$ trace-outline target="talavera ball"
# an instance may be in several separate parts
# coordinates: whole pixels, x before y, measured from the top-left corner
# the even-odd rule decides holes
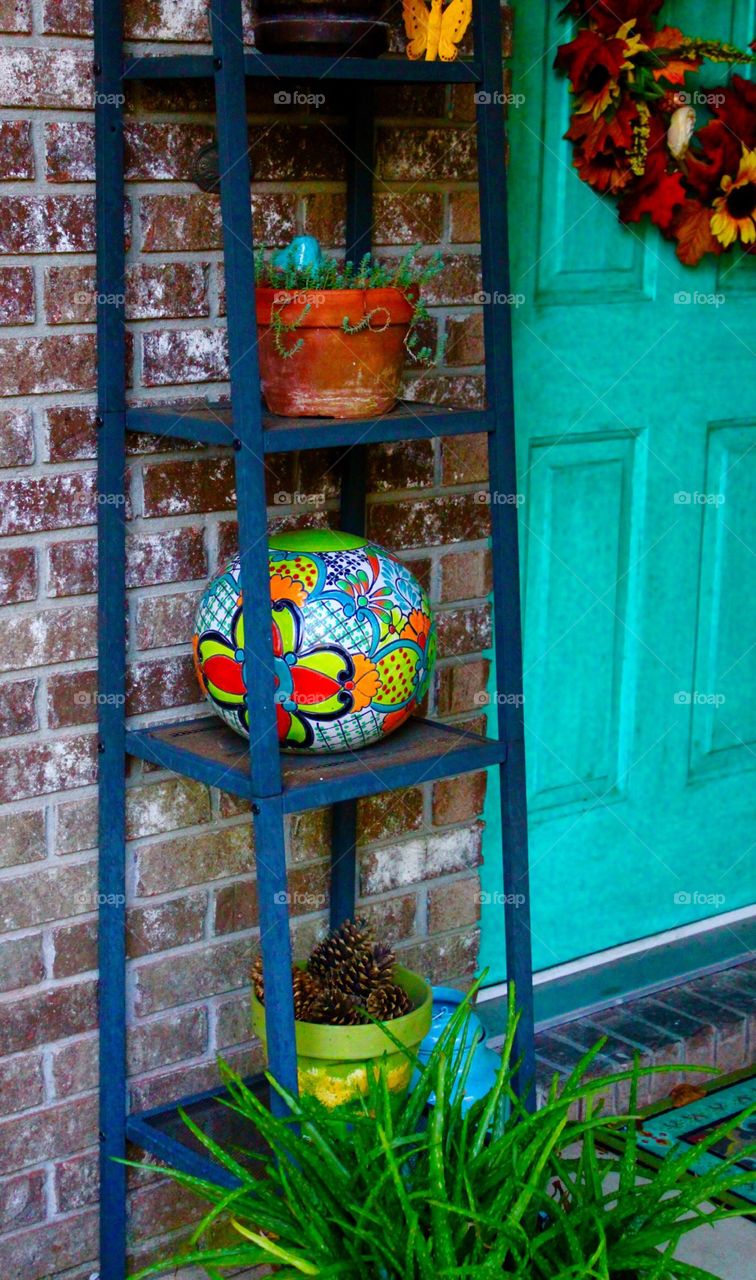
[[[385,550],[361,537],[327,530],[305,530],[271,537],[269,548],[272,635],[278,733],[284,751],[334,752],[352,750],[377,742],[405,722],[428,689],[435,657],[436,635],[428,596],[408,568]],[[198,608],[194,640],[196,666],[202,688],[217,714],[239,733],[249,737],[249,711],[246,689],[240,565],[237,557],[205,590]]]

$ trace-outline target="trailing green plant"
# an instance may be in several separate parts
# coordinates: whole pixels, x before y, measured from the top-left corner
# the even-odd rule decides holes
[[[233,1192],[175,1171],[170,1176],[212,1205],[184,1253],[142,1270],[136,1280],[191,1263],[199,1263],[214,1280],[236,1269],[271,1264],[288,1280],[310,1275],[325,1280],[434,1280],[474,1277],[484,1280],[715,1280],[709,1272],[674,1259],[679,1240],[694,1227],[739,1214],[721,1207],[704,1213],[704,1203],[756,1180],[756,1173],[737,1168],[735,1162],[756,1153],[756,1143],[699,1177],[687,1176],[701,1154],[742,1122],[743,1116],[731,1119],[697,1145],[673,1151],[656,1170],[640,1166],[635,1121],[638,1083],[645,1074],[676,1068],[633,1068],[594,1079],[588,1078],[603,1041],[585,1055],[565,1081],[553,1080],[543,1107],[531,1115],[516,1092],[513,1046],[517,1016],[510,996],[508,1030],[496,1082],[489,1094],[465,1111],[462,1097],[476,1046],[464,1047],[470,1001],[461,1006],[436,1044],[413,1092],[396,1110],[380,1075],[363,1101],[339,1112],[327,1111],[312,1099],[293,1097],[270,1077],[270,1085],[291,1109],[288,1118],[276,1118],[226,1065],[220,1064],[231,1109],[253,1126],[265,1150],[259,1153],[221,1148],[185,1114],[184,1122],[213,1158],[240,1181]],[[630,1081],[630,1115],[613,1119],[602,1114],[600,1097],[612,1084]],[[222,1218],[229,1218],[238,1239],[226,1247],[203,1243]],[[621,1130],[625,1141],[619,1154],[601,1150],[602,1138]]]
[[[400,290],[413,309],[405,344],[409,357],[416,363],[429,364],[442,358],[444,342],[440,341],[434,354],[428,346],[421,345],[420,328],[430,317],[420,290],[444,268],[439,250],[424,259],[418,256],[423,245],[415,244],[401,259],[380,262],[369,251],[356,263],[326,255],[317,263],[299,267],[291,256],[284,266],[275,265],[264,246],[255,258],[255,281],[258,286],[273,288],[285,293],[302,294],[341,290],[364,290],[394,287]],[[281,309],[290,299],[283,298],[271,311],[271,326],[276,352],[285,359],[291,358],[302,347],[302,338],[291,340],[312,308],[312,303],[304,298],[300,314],[290,321],[282,319]],[[351,325],[347,316],[343,317],[342,328],[345,333],[355,334],[372,327],[384,328],[384,309],[379,307],[365,314],[357,325]]]

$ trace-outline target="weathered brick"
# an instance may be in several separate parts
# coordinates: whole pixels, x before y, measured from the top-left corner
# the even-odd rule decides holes
[[[453,243],[467,243],[474,244],[480,241],[480,213],[478,192],[474,191],[459,191],[451,193],[449,200],[451,227],[451,239]]]
[[[454,715],[487,705],[490,664],[489,659],[481,659],[474,661],[456,662],[437,671],[437,710],[439,715],[444,716]]]
[[[414,376],[406,373],[402,389],[402,398],[408,401],[440,405],[452,408],[480,409],[485,406],[486,400],[484,379],[482,375],[458,372],[453,375],[445,375],[434,372],[427,373]]]
[[[133,534],[127,537],[127,587],[149,586],[176,581],[206,577],[207,561],[202,528],[183,528],[163,531],[153,534]],[[67,541],[53,544],[49,549],[49,594],[54,597],[88,593],[97,589],[97,546],[93,539],[81,541]]]
[[[209,309],[205,294],[205,267],[200,263],[170,263],[159,265],[136,263],[127,268],[125,298],[125,318],[138,320],[161,318],[207,316]],[[45,313],[49,324],[74,324],[95,322],[96,316],[96,287],[94,266],[51,266],[46,268],[44,289]]]
[[[40,1106],[44,1100],[45,1088],[41,1054],[37,1052],[29,1052],[0,1058],[0,1113],[6,1115],[24,1111],[30,1108]]]
[[[0,991],[20,990],[26,987],[38,984],[45,978],[45,967],[42,948],[42,934],[38,933],[17,939],[6,939],[0,942]]]
[[[447,825],[470,821],[479,817],[483,809],[485,798],[487,778],[486,773],[472,773],[449,779],[443,779],[434,783],[432,792],[433,822],[437,825]]]
[[[258,895],[256,881],[249,879],[238,879],[216,891],[214,897],[214,908],[213,931],[216,936],[255,928],[259,922]],[[290,913],[294,908],[290,903]]]
[[[234,472],[232,459],[226,457],[156,463],[144,468],[144,514],[148,517],[197,513],[231,508],[235,502]]]
[[[464,599],[472,599],[487,596],[492,589],[491,566],[491,558],[489,549],[465,550],[442,555],[440,562],[441,590],[439,599],[442,603]]]
[[[31,120],[6,120],[0,122],[0,181],[32,180],[35,175]],[[0,15],[2,15],[3,3],[0,3]]]
[[[195,619],[201,591],[194,591],[173,595],[148,597],[137,602],[136,613],[136,641],[138,649],[147,649],[189,643],[193,634]]]
[[[480,939],[479,930],[469,928],[461,932],[438,936],[402,949],[399,958],[402,964],[421,973],[434,983],[470,981],[474,975]]]
[[[0,931],[9,931],[29,928],[47,921],[91,911],[95,905],[95,863],[26,871],[13,878],[4,880],[2,897],[0,901]]]
[[[487,649],[492,642],[491,619],[491,608],[486,604],[439,610],[436,614],[436,624],[440,658],[446,658]]]
[[[0,0],[0,31],[11,33],[20,33],[27,34],[31,32],[32,28],[31,0]]]
[[[7,107],[60,108],[68,110],[89,109],[93,101],[93,86],[91,58],[87,53],[72,49],[54,49],[8,46],[0,49],[0,105]]]
[[[365,917],[377,936],[394,946],[413,938],[418,931],[418,898],[415,892],[411,892],[374,900],[369,898],[360,902],[358,909],[360,916]]]
[[[72,737],[10,748],[0,752],[0,803],[21,799],[90,784],[95,781],[97,755],[95,737],[91,733]]]
[[[477,875],[463,879],[457,879],[430,889],[428,893],[428,932],[441,932],[476,924],[480,918],[481,896],[480,882]]]
[[[291,815],[288,821],[287,834],[288,860],[293,865],[304,862],[310,862],[318,858],[330,855],[331,843],[331,809],[319,809]],[[224,801],[234,799],[223,793],[221,799]]]
[[[33,395],[64,391],[81,391],[95,389],[95,334],[77,334],[64,336],[9,338],[0,339],[0,395]]]
[[[32,324],[35,319],[34,273],[31,267],[9,266],[0,268],[0,325]]]
[[[44,0],[42,15],[42,34],[81,36],[93,35],[93,0]]]
[[[39,809],[0,815],[0,867],[4,867],[39,861],[45,858],[46,851],[44,810]]]
[[[78,1037],[62,1045],[53,1047],[51,1054],[52,1064],[52,1073],[55,1097],[59,1099],[96,1089],[99,1077],[98,1064],[98,1036],[90,1034]]]
[[[208,41],[209,31],[207,6],[202,0],[184,0],[180,5],[170,0],[127,0],[125,18],[125,30],[128,38],[137,40],[176,41]]]
[[[45,1187],[45,1174],[43,1170],[37,1170],[0,1181],[0,1231],[15,1231],[34,1223],[42,1221],[46,1214]]]
[[[414,128],[402,126],[385,126],[378,129],[376,153],[376,174],[382,180],[415,181],[421,173],[424,181],[461,180],[477,180],[477,166],[474,130],[450,127],[443,128],[425,127]]]
[[[57,979],[68,978],[97,968],[97,921],[88,920],[54,927],[52,931],[53,961],[52,976]]]
[[[14,1053],[90,1030],[97,1024],[97,984],[92,980],[58,987],[6,1003],[3,1008],[3,1043],[8,1053]],[[0,1133],[0,1172],[21,1168],[21,1164],[11,1164]],[[46,1157],[37,1154],[33,1162]]]
[[[98,1237],[99,1215],[95,1208],[60,1219],[52,1219],[45,1224],[14,1233],[0,1240],[0,1274],[24,1276],[24,1280],[44,1280],[65,1272],[83,1262],[96,1259],[98,1254]]]
[[[18,614],[0,620],[0,670],[16,670],[79,658],[92,657],[96,652],[96,611],[93,607],[84,606],[74,609],[51,609],[33,614]]]
[[[200,1056],[208,1047],[208,1016],[206,1007],[197,1007],[177,1011],[165,1017],[150,1020],[131,1029],[128,1038],[128,1067],[130,1074],[137,1075],[176,1062]]]
[[[0,605],[12,604],[35,599],[38,591],[38,579],[36,553],[33,547],[17,547],[0,551]]]
[[[371,447],[368,452],[368,486],[371,493],[386,491],[421,488],[433,485],[435,469],[433,443],[430,439],[417,441],[393,442]]]
[[[361,862],[361,893],[366,894],[383,893],[412,883],[421,882],[443,875],[471,869],[479,865],[481,858],[481,827],[477,824],[466,829],[413,837],[396,844],[370,849],[364,853]]]
[[[447,342],[445,354],[445,363],[455,366],[476,365],[484,363],[485,355],[482,314],[478,313],[464,317],[450,317],[447,326]],[[466,442],[476,440],[480,446],[480,439],[475,437],[461,437],[444,442],[455,453],[464,456]],[[448,483],[458,483],[463,481],[452,479],[444,481]],[[482,444],[487,445],[486,437],[482,437]],[[482,478],[475,474],[472,479]]]
[[[36,678],[18,681],[0,682],[0,733],[2,737],[32,732],[38,728],[38,718],[35,697],[39,682]]]
[[[193,160],[197,150],[212,141],[213,131],[211,126],[191,123],[155,123],[144,120],[126,121],[124,133],[126,178],[130,181],[191,180]],[[94,181],[95,169],[94,125],[88,122],[55,121],[45,125],[46,175],[49,182]]]
[[[172,830],[192,826],[209,821],[211,816],[209,790],[202,784],[185,778],[172,778],[164,781],[128,790],[126,800],[126,823],[128,839],[134,839],[156,834],[164,834]]]
[[[128,668],[126,686],[126,714],[138,714],[171,707],[191,704],[201,699],[192,656],[188,653],[133,664]],[[52,674],[48,679],[47,698],[48,723],[53,729],[93,723],[97,720],[97,670],[91,669]]]
[[[251,827],[247,823],[224,829],[185,835],[143,846],[136,853],[137,895],[147,896],[203,883],[210,880],[239,875],[252,870],[253,861]]]
[[[97,1152],[93,1151],[70,1157],[56,1164],[54,1174],[56,1209],[61,1213],[67,1213],[97,1202],[99,1191],[99,1161]]]
[[[97,409],[93,406],[66,405],[46,409],[45,414],[47,441],[47,459],[53,462],[95,458],[97,453],[95,418]]]
[[[143,252],[190,252],[222,248],[222,236],[219,197],[198,192],[190,195],[166,194],[144,195],[140,202]],[[293,194],[252,193],[253,226],[256,243],[273,247],[287,243],[296,232],[296,198]]]
[[[236,989],[248,984],[251,959],[248,938],[220,943],[183,954],[180,966],[170,954],[161,959],[142,962],[136,970],[136,1014],[141,1016]]]
[[[198,328],[186,330],[156,330],[142,334],[142,379],[145,386],[223,381],[228,377],[228,352],[226,331],[215,328]]]
[[[357,818],[358,842],[363,843],[385,839],[393,839],[407,832],[417,830],[423,825],[423,793],[419,787],[411,787],[372,797],[367,797],[358,801]]]
[[[0,198],[0,254],[93,252],[95,245],[95,213],[93,196],[80,194],[58,194],[54,195],[8,195]]]
[[[177,1097],[215,1087],[219,1084],[217,1064],[213,1061],[205,1061],[198,1064],[180,1064],[168,1070],[132,1082],[130,1090],[130,1105],[132,1110],[146,1110],[173,1100]],[[240,1051],[232,1049],[224,1053],[224,1058],[229,1065],[243,1076],[254,1074],[262,1069],[263,1059],[261,1048],[258,1043],[250,1047],[246,1046]]]
[[[95,515],[95,494],[94,475],[89,472],[75,472],[68,474],[14,478],[0,481],[0,535],[25,534],[53,529],[94,523]]]
[[[127,934],[127,945],[129,954],[132,958],[170,949],[174,947],[202,940],[207,909],[207,894],[196,891],[185,896],[164,902],[131,908],[128,913]]]
[[[377,503],[370,508],[370,534],[381,544],[390,547],[394,550],[415,547],[437,546],[460,541],[476,540],[486,537],[488,532],[488,511],[486,505],[474,502],[474,495],[449,495],[388,503]]]
[[[129,1198],[129,1237],[135,1241],[142,1241],[197,1221],[199,1216],[196,1196],[174,1183],[165,1181],[136,1190]]]
[[[30,411],[19,408],[0,410],[0,466],[5,467],[25,466],[31,464],[34,460],[33,419]]]

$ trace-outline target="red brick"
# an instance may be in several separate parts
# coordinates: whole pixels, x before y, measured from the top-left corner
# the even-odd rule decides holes
[[[32,267],[9,266],[0,268],[0,325],[31,324],[35,319],[34,276]]]
[[[487,596],[492,588],[490,550],[482,549],[447,553],[440,560],[441,578],[440,599],[442,603],[464,599],[473,599]]]
[[[45,967],[42,949],[42,934],[38,933],[17,939],[7,939],[0,941],[0,991],[12,991],[39,984],[45,977]]]
[[[56,462],[83,459],[90,459],[96,457],[96,429],[95,425],[96,407],[90,406],[65,405],[60,407],[46,409],[45,414],[47,433],[47,457],[49,461]]]
[[[438,715],[449,716],[472,710],[486,705],[490,664],[487,659],[481,659],[473,662],[455,663],[437,672],[437,703]]]
[[[16,338],[0,339],[0,395],[33,395],[53,392],[93,390],[95,386],[95,334],[72,334],[64,336]]]
[[[455,542],[481,539],[487,536],[489,517],[486,505],[475,502],[472,494],[449,495],[390,503],[378,503],[370,508],[370,534],[380,544],[398,550],[415,547],[439,546]]]
[[[126,0],[125,30],[128,38],[139,40],[168,40],[194,42],[208,40],[209,32],[207,6],[203,0],[185,0],[179,5],[173,0]]]
[[[2,899],[0,903],[0,925],[3,931],[12,931],[30,928],[48,921],[93,910],[96,905],[95,882],[95,862],[81,865],[38,869],[4,880]]]
[[[179,530],[167,530],[152,534],[134,534],[127,537],[127,587],[139,587],[206,577],[207,563],[202,528],[183,528]],[[97,589],[97,548],[95,540],[55,542],[49,549],[49,594],[54,597],[89,593]]]
[[[45,1088],[42,1059],[38,1052],[0,1057],[0,1114],[7,1115],[25,1111],[30,1108],[39,1106],[44,1102]]]
[[[378,130],[376,156],[376,173],[381,180],[416,181],[418,173],[422,175],[423,181],[462,180],[476,181],[477,175],[475,132],[471,129],[421,127],[413,129],[404,125],[383,127]]]
[[[0,122],[0,181],[32,180],[35,175],[35,169],[32,143],[31,120],[6,120]],[[0,15],[2,12],[2,4],[0,0]]]
[[[444,375],[433,372],[427,372],[411,379],[407,378],[402,391],[403,398],[410,401],[442,405],[449,407],[479,409],[485,406],[485,389],[484,380],[481,375],[466,373],[457,373],[453,375]]]
[[[374,238],[376,245],[414,245],[418,243],[429,245],[437,243],[441,238],[443,209],[441,196],[437,193],[419,191],[413,189],[411,193],[393,192],[379,192],[375,201],[375,221]]]
[[[222,236],[219,197],[198,192],[190,195],[159,194],[142,196],[140,203],[143,252],[188,252],[222,248]],[[252,202],[255,243],[271,246],[286,244],[296,232],[296,198],[293,194],[253,193]]]
[[[467,829],[459,829],[412,837],[397,844],[371,848],[363,854],[361,862],[361,892],[366,895],[383,893],[412,884],[456,872],[470,870],[479,865],[481,858],[481,827],[477,824]]]
[[[128,269],[126,278],[125,309],[127,319],[143,319],[206,316],[209,310],[205,297],[205,266],[200,263],[169,263],[164,265],[134,264]],[[94,266],[52,266],[45,270],[45,312],[49,324],[74,324],[95,322],[96,316],[96,292]]]
[[[95,1208],[64,1218],[51,1220],[45,1224],[14,1233],[0,1240],[0,1274],[22,1276],[26,1280],[46,1280],[70,1269],[85,1261],[94,1261],[98,1254],[98,1237],[99,1215]],[[70,1280],[81,1280],[77,1273]]]
[[[440,657],[444,658],[461,655],[487,649],[490,645],[492,640],[490,607],[486,604],[439,610],[436,614],[436,623]]]
[[[82,1208],[97,1201],[99,1192],[99,1165],[98,1154],[96,1151],[73,1156],[56,1164],[54,1175],[56,1208],[61,1213],[67,1213]]]
[[[3,1042],[7,1052],[14,1053],[90,1030],[97,1025],[97,984],[93,981],[86,981],[74,985],[58,987],[9,1002],[3,1006]],[[10,1163],[8,1148],[2,1140],[4,1126],[0,1124],[0,1172],[21,1167],[20,1163]],[[36,1162],[45,1157],[37,1154],[28,1163]],[[29,1130],[34,1129],[30,1121]]]
[[[48,562],[48,595],[54,598],[95,592],[97,585],[97,547],[96,540],[54,542],[47,548]]]
[[[331,855],[331,809],[319,809],[291,815],[288,821],[287,836],[288,855],[292,865]]]
[[[413,787],[359,800],[357,814],[359,843],[366,843],[382,839],[395,838],[407,832],[420,829],[423,821],[423,793],[419,787]]]
[[[478,365],[485,363],[485,352],[483,336],[483,318],[481,313],[464,317],[450,317],[447,326],[447,342],[445,354],[445,363],[455,366]],[[456,443],[461,446],[462,437]],[[464,441],[470,438],[464,436]]]
[[[451,239],[453,243],[468,243],[475,244],[480,241],[480,214],[478,193],[474,191],[460,191],[451,193],[449,200],[451,223]]]
[[[135,663],[128,669],[126,703],[127,714],[138,714],[178,706],[190,705],[201,700],[192,654],[181,654],[171,658],[165,657]],[[57,728],[93,723],[97,720],[97,671],[93,669],[52,674],[48,680],[48,719],[50,727]]]
[[[37,1170],[32,1172],[0,1180],[0,1231],[16,1231],[23,1227],[43,1220],[46,1215],[45,1186],[45,1174],[43,1170]]]
[[[433,485],[435,469],[433,443],[430,439],[417,441],[393,442],[371,447],[368,452],[368,486],[371,493],[386,491],[421,488]]]
[[[87,1092],[97,1088],[99,1076],[98,1063],[98,1035],[83,1035],[62,1045],[54,1047],[51,1052],[53,1085],[55,1097],[60,1099],[74,1094]]]
[[[428,894],[428,932],[442,932],[476,924],[480,916],[481,893],[478,875],[456,880],[431,888]]]
[[[91,524],[95,521],[95,477],[93,472],[74,472],[67,474],[56,473],[51,475],[17,478],[0,481],[0,535],[27,534],[60,528]]]
[[[180,966],[170,953],[162,958],[141,963],[136,970],[136,1012],[138,1017],[243,987],[248,984],[251,958],[248,938],[242,938],[220,943],[184,954]]]
[[[373,901],[367,899],[359,903],[359,914],[365,917],[377,936],[393,946],[414,937],[418,930],[418,901],[415,893],[407,893]]]
[[[148,517],[190,514],[233,508],[235,501],[233,460],[227,457],[185,461],[173,461],[145,466],[144,471],[144,514]]]
[[[213,931],[216,936],[250,929],[258,926],[259,918],[257,884],[252,880],[237,879],[234,883],[223,887],[215,893]]]
[[[13,736],[17,734],[33,732],[38,728],[38,719],[35,701],[35,695],[39,683],[36,679],[8,682],[0,682],[0,737]]]
[[[0,31],[10,33],[20,33],[27,34],[32,31],[31,0],[0,0]]]
[[[18,547],[6,550],[0,550],[0,606],[35,599],[38,591],[38,580],[35,550],[31,547]]]
[[[129,1203],[129,1237],[135,1241],[142,1241],[196,1222],[200,1216],[196,1197],[187,1190],[172,1182],[165,1181],[158,1184],[142,1188],[132,1194]]]
[[[0,867],[19,865],[43,860],[46,855],[45,832],[45,816],[42,808],[0,815]]]
[[[456,983],[462,980],[470,980],[474,976],[480,940],[479,930],[468,928],[461,932],[432,938],[402,950],[399,957],[402,964],[423,974],[433,983]]]
[[[222,878],[240,875],[251,871],[253,863],[251,826],[247,823],[225,829],[178,836],[141,847],[136,852],[137,896],[149,896]]]
[[[128,914],[128,950],[130,957],[137,957],[202,940],[207,909],[207,893],[194,892],[182,897],[163,902],[132,908]]]
[[[130,1105],[133,1110],[145,1110],[173,1100],[184,1093],[199,1092],[219,1085],[217,1064],[211,1060],[196,1064],[182,1064],[169,1070],[154,1074],[133,1083],[130,1092]],[[226,1062],[243,1076],[259,1072],[263,1066],[263,1057],[261,1048],[258,1041],[251,1047],[246,1047],[241,1051],[230,1051],[223,1054]]]
[[[92,657],[96,652],[96,609],[92,606],[83,606],[73,609],[52,609],[34,614],[17,613],[0,620],[0,670],[16,670],[79,658]]]
[[[486,773],[472,773],[449,779],[443,779],[434,783],[432,792],[433,822],[438,825],[467,822],[478,818],[482,813],[485,800],[487,777]]]
[[[77,36],[93,35],[93,0],[44,0],[42,23],[42,33],[47,34]]]
[[[126,179],[133,181],[174,180],[189,181],[192,177],[193,160],[197,150],[212,141],[213,133],[212,126],[180,123],[154,123],[141,120],[127,122],[125,128],[125,149]],[[94,181],[95,173],[94,124],[82,121],[49,122],[45,127],[46,159],[46,174],[49,182]]]
[[[142,334],[142,380],[145,386],[152,386],[223,381],[228,377],[228,359],[227,336],[225,330],[214,328],[197,328],[188,330],[156,330]]]
[[[194,622],[201,592],[195,591],[171,596],[148,597],[137,602],[136,621],[136,641],[138,649],[147,649],[189,643],[193,634]]]
[[[83,735],[8,749],[0,751],[0,803],[91,784],[96,780],[97,754],[94,735]]]
[[[58,108],[71,110],[91,108],[93,100],[93,85],[91,55],[72,49],[23,48],[18,46],[0,48],[0,105],[8,107]]]
[[[207,787],[190,779],[174,777],[162,782],[131,788],[127,791],[126,806],[126,823],[128,838],[134,839],[201,824],[211,819],[210,794]]]
[[[52,977],[57,979],[68,978],[97,968],[97,924],[94,919],[55,927],[52,931],[53,959]]]
[[[45,196],[11,195],[0,197],[0,254],[86,252],[93,251],[95,246],[95,213],[93,196],[80,194],[58,194]]]
[[[128,1066],[130,1074],[136,1075],[186,1059],[197,1057],[206,1051],[208,1044],[208,1016],[206,1008],[200,1007],[180,1010],[167,1016],[138,1025],[130,1030],[128,1049]]]
[[[0,410],[0,466],[5,467],[25,466],[31,464],[34,460],[33,420],[31,411],[14,407],[13,409]]]

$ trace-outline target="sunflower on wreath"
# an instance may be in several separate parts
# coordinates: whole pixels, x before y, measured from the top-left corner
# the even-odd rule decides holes
[[[567,137],[573,144],[574,164],[582,180],[603,195],[616,196],[622,222],[637,222],[646,213],[666,238],[675,242],[679,260],[693,266],[707,253],[719,255],[737,243],[744,252],[756,253],[756,85],[736,74],[728,86],[705,94],[686,92],[686,76],[697,71],[705,60],[732,64],[754,62],[753,56],[725,43],[684,35],[679,29],[660,23],[664,0],[570,0],[562,12],[579,20],[576,36],[558,49],[554,66],[568,76],[575,101]],[[703,102],[711,116],[700,128],[692,102]]]

